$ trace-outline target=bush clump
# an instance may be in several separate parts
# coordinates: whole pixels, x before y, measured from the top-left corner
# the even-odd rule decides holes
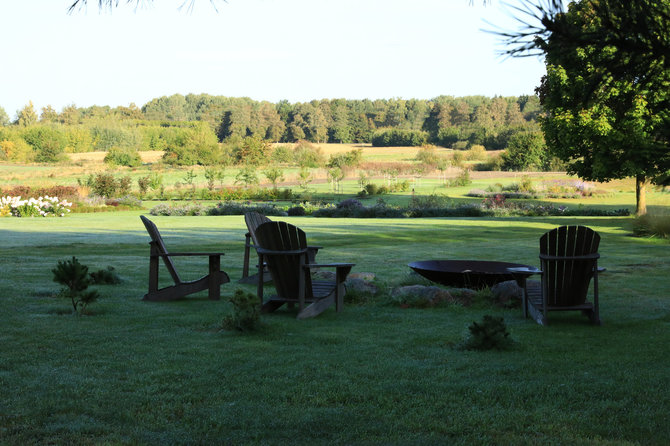
[[[258,330],[261,324],[260,319],[260,305],[256,296],[250,293],[247,293],[240,289],[237,289],[232,297],[227,300],[233,304],[233,314],[226,316],[223,320],[223,328],[229,330],[235,330],[243,332],[252,332]]]
[[[670,237],[670,215],[655,215],[645,214],[635,219],[633,223],[633,235],[640,237],[657,237],[666,239]]]
[[[101,269],[90,273],[90,277],[93,284],[103,285],[110,284],[118,284],[122,282],[121,278],[116,271],[114,267],[109,266],[105,269]]]
[[[509,333],[502,317],[494,317],[486,314],[481,322],[474,322],[468,327],[469,333],[468,337],[458,346],[459,349],[466,350],[477,350],[481,351],[490,350],[506,350],[512,347],[514,343]]]
[[[220,203],[214,206],[210,206],[198,203],[192,203],[176,205],[160,204],[153,207],[149,212],[151,215],[170,216],[203,216],[208,215],[212,216],[225,215],[242,215],[248,212],[257,212],[263,215],[272,216],[287,216],[287,212],[284,210],[271,205],[255,205],[232,202]]]
[[[425,145],[429,136],[425,131],[405,130],[392,128],[378,130],[372,137],[372,146],[377,147],[404,146],[410,146],[417,147]]]
[[[111,147],[108,151],[104,158],[104,162],[112,166],[118,166],[137,167],[141,165],[142,163],[141,159],[137,150],[130,148]]]
[[[290,208],[287,211],[287,215],[290,216],[303,216],[307,215],[307,212],[304,206],[295,206]]]

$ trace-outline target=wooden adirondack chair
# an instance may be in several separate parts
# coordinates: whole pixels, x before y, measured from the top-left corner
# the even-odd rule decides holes
[[[258,278],[258,274],[249,275],[249,267],[251,248],[255,248],[258,244],[256,237],[256,229],[263,223],[272,221],[267,217],[257,212],[249,212],[244,214],[245,220],[248,230],[248,231],[245,235],[245,249],[244,253],[242,278],[237,282],[247,284],[257,284]],[[316,255],[320,247],[318,246],[308,246],[308,263],[314,263]],[[271,280],[270,274],[265,274],[264,277],[267,283]]]
[[[595,324],[600,325],[598,294],[598,269],[597,265],[600,237],[598,233],[587,227],[581,226],[563,226],[545,233],[540,239],[540,259],[542,275],[541,283],[529,282],[527,288],[527,297],[524,302],[524,315],[530,314],[539,324],[547,324],[547,311],[559,311],[580,310]],[[586,301],[591,278],[594,284],[593,302]]]
[[[336,311],[341,311],[346,290],[344,283],[354,263],[313,264],[308,261],[309,256],[305,233],[300,228],[285,222],[273,222],[262,223],[256,230],[256,249],[259,255],[259,268],[258,295],[262,305],[261,312],[273,312],[284,304],[298,304],[298,319],[316,316],[335,303]],[[262,266],[265,261],[272,277],[277,294],[263,303],[264,282]],[[310,274],[310,269],[333,267],[336,271],[334,281],[313,281]]]
[[[269,218],[257,212],[249,212],[244,214],[245,222],[249,231],[245,235],[245,246],[243,264],[242,277],[239,281],[239,283],[252,284],[256,284],[258,279],[258,274],[249,275],[249,265],[251,252],[251,248],[257,247],[256,233],[255,235],[256,229],[260,224],[271,221]],[[268,282],[270,279],[269,275],[267,275]]]
[[[150,247],[149,290],[142,300],[157,301],[167,301],[179,299],[187,295],[207,289],[209,299],[214,300],[220,299],[220,285],[229,282],[229,277],[224,271],[220,271],[220,258],[224,253],[182,253],[168,252],[161,236],[155,224],[144,216],[140,216],[151,238]],[[179,276],[171,258],[181,256],[209,256],[209,274],[197,280],[184,282]],[[163,261],[174,282],[174,285],[158,289],[159,257]]]

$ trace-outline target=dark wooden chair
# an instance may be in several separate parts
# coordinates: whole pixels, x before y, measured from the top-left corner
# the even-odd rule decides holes
[[[256,284],[258,279],[258,274],[249,275],[250,270],[249,265],[251,253],[251,249],[257,245],[255,230],[260,224],[271,221],[269,218],[257,212],[249,212],[244,214],[245,221],[248,231],[245,235],[245,246],[243,264],[242,277],[239,281],[239,283],[250,284]],[[268,273],[267,280],[271,280]]]
[[[272,221],[269,218],[257,212],[249,212],[244,214],[245,221],[248,231],[245,235],[245,246],[243,263],[242,278],[237,282],[245,284],[257,284],[258,278],[258,274],[249,275],[250,269],[249,265],[251,253],[251,248],[257,247],[256,230],[260,224]],[[308,256],[309,263],[314,263],[316,255],[321,247],[317,246],[308,246]],[[265,274],[264,277],[267,282],[271,280],[270,274]]]
[[[298,319],[316,316],[334,304],[337,312],[341,311],[346,290],[344,283],[354,263],[344,263],[316,264],[308,262],[309,256],[305,233],[300,228],[285,222],[272,221],[261,224],[256,230],[256,249],[259,256],[259,265],[258,296],[262,305],[261,312],[272,312],[285,304],[298,304]],[[263,266],[264,262],[270,271],[277,294],[264,302]],[[310,269],[334,267],[335,268],[335,280],[327,281],[312,280]]]
[[[592,323],[600,325],[598,294],[598,250],[600,237],[598,233],[585,226],[562,226],[545,233],[540,239],[540,260],[542,275],[540,284],[536,281],[527,281],[527,296],[523,304],[525,316],[529,315],[542,325],[547,324],[547,311],[565,311],[578,310],[588,316]],[[592,278],[594,283],[593,292],[593,303],[586,300]]]
[[[194,253],[168,252],[161,236],[155,224],[144,216],[140,216],[151,238],[150,247],[149,290],[142,300],[157,301],[167,301],[179,299],[187,295],[207,289],[209,299],[214,300],[220,299],[220,285],[229,282],[229,277],[224,271],[220,271],[220,258],[224,253]],[[199,279],[192,281],[181,281],[171,257],[209,256],[209,274]],[[159,275],[159,257],[163,261],[174,282],[174,285],[158,289]]]

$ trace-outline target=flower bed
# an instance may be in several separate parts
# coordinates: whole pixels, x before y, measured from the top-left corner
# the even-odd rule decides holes
[[[510,199],[529,199],[560,198],[577,199],[585,197],[600,196],[605,196],[610,194],[606,191],[596,189],[594,185],[583,181],[569,180],[552,180],[544,181],[539,184],[534,184],[527,178],[518,183],[513,183],[506,186],[499,184],[489,186],[486,190],[480,189],[472,189],[466,196],[488,198],[501,195],[505,198]]]
[[[65,200],[60,200],[56,197],[47,196],[36,198],[23,199],[19,196],[6,196],[0,198],[0,216],[31,217],[46,217],[55,216],[62,217],[69,213],[72,203]]]

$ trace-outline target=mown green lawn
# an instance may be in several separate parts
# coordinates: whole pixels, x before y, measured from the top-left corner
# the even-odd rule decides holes
[[[153,217],[171,250],[226,251],[222,264],[233,280],[222,287],[222,301],[208,301],[205,293],[174,303],[141,302],[148,276],[148,237],[135,211],[99,214],[77,214],[55,219],[0,218],[0,444],[423,444],[525,444],[664,445],[670,443],[670,360],[666,352],[670,337],[670,251],[667,240],[630,238],[632,218],[393,219],[389,220],[285,218],[306,230],[311,243],[324,246],[319,259],[357,262],[354,271],[376,272],[380,285],[391,285],[410,271],[406,265],[411,260],[453,258],[504,260],[538,265],[538,238],[545,231],[561,224],[586,224],[601,233],[601,265],[607,268],[600,281],[602,327],[592,327],[580,313],[550,314],[550,326],[542,327],[522,318],[520,309],[446,307],[429,309],[405,309],[383,304],[384,298],[347,306],[338,314],[331,310],[312,320],[298,321],[289,310],[262,316],[264,330],[251,335],[220,330],[222,318],[232,310],[226,300],[239,286],[245,229],[242,217]],[[103,298],[90,306],[91,315],[72,316],[67,299],[53,297],[58,288],[50,271],[59,260],[75,256],[92,269],[114,266],[125,281],[120,285],[98,287]],[[516,345],[512,351],[470,352],[453,349],[467,333],[467,326],[485,314],[503,316]],[[204,273],[206,259],[179,262],[179,271],[194,278]]]

